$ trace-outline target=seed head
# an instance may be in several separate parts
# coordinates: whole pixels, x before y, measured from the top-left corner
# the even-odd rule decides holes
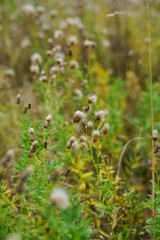
[[[39,72],[39,66],[37,65],[31,65],[30,68],[31,73],[34,74],[38,74]]]
[[[107,123],[105,123],[103,128],[101,129],[103,130],[101,130],[104,135],[107,134],[107,133],[109,129],[109,124]]]
[[[40,54],[39,53],[35,53],[31,56],[31,60],[33,64],[40,64],[42,62],[42,58]]]
[[[156,141],[158,138],[158,131],[157,130],[153,130],[152,133],[152,137],[153,141]]]
[[[52,121],[52,117],[50,113],[46,118],[46,122],[47,121],[50,123]]]
[[[55,188],[57,189],[53,189],[51,195],[51,204],[58,207],[62,209],[66,209],[69,205],[69,199],[67,194],[64,190],[60,188]]]
[[[78,69],[79,67],[79,65],[77,61],[73,60],[72,59],[69,63],[71,69]]]
[[[75,112],[73,118],[74,123],[79,123],[85,120],[85,116],[87,116],[82,112],[78,110],[78,111]]]
[[[30,127],[29,134],[34,134],[34,130],[35,129],[31,128]]]
[[[75,91],[75,95],[80,98],[84,97],[83,96],[83,94],[81,90],[77,89]]]
[[[57,39],[64,37],[63,36],[63,31],[61,30],[55,30],[54,34],[54,38]]]
[[[89,96],[88,99],[88,103],[96,103],[97,99],[97,96],[95,95],[91,96]]]
[[[86,137],[83,135],[80,136],[80,141],[83,142],[87,141]]]
[[[81,142],[81,148],[84,149],[88,149],[88,146],[86,142]]]
[[[38,141],[34,141],[32,144],[33,146],[37,146],[38,145]]]
[[[15,103],[20,104],[20,99],[21,95],[19,93],[17,96],[17,102]]]
[[[98,130],[94,130],[92,133],[94,143],[95,142],[96,142],[100,136],[100,132]]]
[[[89,106],[85,106],[84,108],[83,106],[83,111],[87,113],[91,110],[91,107]]]
[[[77,37],[75,36],[70,36],[68,39],[68,43],[71,45],[76,45],[77,43]]]
[[[101,111],[95,112],[95,119],[100,121],[104,121],[105,117],[105,112],[103,110],[99,110]]]
[[[72,143],[71,148],[76,150],[77,149],[79,148],[79,144],[77,140],[76,140]]]
[[[90,128],[93,128],[93,122],[89,121],[87,125],[89,129]]]
[[[94,48],[96,45],[96,43],[90,40],[85,40],[84,43],[84,47],[87,48]]]
[[[13,69],[7,69],[5,72],[5,76],[8,77],[14,77],[15,73]]]

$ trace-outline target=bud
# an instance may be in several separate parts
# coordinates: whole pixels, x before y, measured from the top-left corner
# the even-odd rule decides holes
[[[34,129],[32,128],[31,127],[29,131],[30,137],[30,141],[32,141],[32,143],[35,139],[34,133]]]

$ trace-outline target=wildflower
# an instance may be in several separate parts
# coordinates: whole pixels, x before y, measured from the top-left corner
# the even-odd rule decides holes
[[[47,50],[46,53],[48,56],[53,56],[53,51],[51,50]]]
[[[101,111],[95,112],[95,116],[96,120],[103,121],[104,121],[105,116],[105,112],[103,110],[99,110]]]
[[[31,65],[30,68],[31,73],[34,74],[38,74],[39,72],[39,66],[37,65]]]
[[[68,43],[71,45],[76,45],[77,43],[77,37],[75,36],[70,36],[68,39]]]
[[[76,141],[76,139],[73,135],[69,140],[66,146],[69,150],[70,149],[74,141]]]
[[[47,41],[50,45],[52,48],[54,45],[54,40],[51,38],[50,37]]]
[[[89,121],[87,125],[89,129],[90,128],[93,128],[93,122]]]
[[[69,205],[69,199],[67,194],[64,190],[60,188],[55,188],[57,189],[53,189],[51,195],[51,204],[58,207],[62,209],[66,209]]]
[[[21,9],[23,13],[24,12],[27,14],[33,14],[35,10],[35,8],[32,4],[26,3],[28,4],[24,4]]]
[[[36,148],[38,144],[37,140],[36,142],[35,140],[32,144],[31,148],[30,149],[30,153],[34,153],[36,150]]]
[[[81,90],[77,89],[75,91],[75,95],[80,98],[84,97],[83,96],[83,94]]]
[[[83,142],[87,141],[86,137],[83,135],[80,136],[80,141]]]
[[[158,131],[157,130],[153,130],[152,133],[152,137],[153,141],[156,141],[158,138]]]
[[[78,69],[79,67],[79,65],[77,61],[73,60],[72,59],[69,63],[69,64],[72,70],[73,69]]]
[[[94,48],[96,45],[96,43],[90,40],[85,40],[84,43],[84,47],[87,48]]]
[[[57,11],[53,9],[50,11],[50,16],[53,17],[57,16]]]
[[[84,121],[86,115],[82,112],[78,110],[78,111],[75,112],[73,118],[74,123],[79,123],[83,121]]]
[[[31,175],[34,170],[34,169],[33,165],[28,165],[26,169],[26,171],[21,174],[21,181],[26,181],[27,178]]]
[[[71,148],[76,150],[77,149],[79,148],[79,144],[77,140],[76,140],[72,143]]]
[[[36,10],[38,14],[39,15],[43,14],[45,10],[46,9],[42,6],[38,6],[37,5]]]
[[[34,53],[31,57],[31,61],[35,64],[40,64],[42,62],[42,58],[40,54],[38,53]]]
[[[34,133],[34,129],[32,128],[31,127],[29,131],[30,137],[30,141],[32,141],[32,143],[35,139]]]
[[[20,104],[20,99],[21,95],[19,93],[17,96],[17,102],[15,103]]]
[[[59,68],[58,66],[53,66],[54,67],[51,67],[50,72],[51,76],[53,74],[56,74],[58,72]]]
[[[105,123],[103,128],[101,129],[103,130],[101,130],[104,135],[107,134],[107,133],[109,129],[109,124],[107,123]]]
[[[6,154],[7,155],[3,157],[1,161],[2,165],[6,165],[11,159],[14,154],[14,150],[13,149],[9,149]]]
[[[8,68],[5,72],[5,76],[8,77],[14,77],[15,73],[14,70],[9,68],[9,70]]]
[[[52,117],[50,113],[46,118],[45,125],[44,123],[44,128],[48,128],[49,123],[52,121]]]
[[[28,48],[31,44],[31,43],[30,39],[26,38],[22,40],[20,45],[22,49]]]
[[[100,136],[100,132],[98,130],[94,130],[92,133],[93,141],[96,142]]]
[[[64,37],[63,36],[63,31],[61,30],[55,30],[54,34],[54,38],[57,39]]]
[[[88,149],[88,146],[86,142],[81,142],[81,148],[84,149]]]
[[[83,111],[87,113],[91,110],[91,107],[89,106],[85,106],[84,108],[83,106]]]
[[[46,82],[47,82],[47,76],[45,75],[43,75],[39,77],[39,81]]]
[[[95,95],[91,96],[89,96],[88,99],[88,103],[96,103],[97,99],[97,96]]]

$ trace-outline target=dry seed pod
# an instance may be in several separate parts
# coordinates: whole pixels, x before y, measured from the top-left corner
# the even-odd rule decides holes
[[[99,110],[101,111],[95,112],[95,119],[100,121],[104,121],[105,117],[105,112],[103,110]]]
[[[158,137],[158,131],[157,130],[153,130],[152,133],[152,137],[153,141],[157,141]]]
[[[31,142],[35,141],[34,130],[33,128],[30,128],[29,132],[30,136],[30,141],[33,141]]]
[[[91,110],[91,107],[87,106],[85,106],[84,108],[83,106],[83,111],[87,113]]]
[[[101,130],[104,135],[107,134],[107,133],[109,129],[109,124],[107,123],[105,123],[104,127],[101,129],[103,130]]]
[[[20,104],[20,99],[21,95],[19,94],[17,95],[17,99],[16,103],[19,104]]]
[[[64,175],[66,178],[68,176],[71,171],[71,169],[69,168]]]
[[[28,165],[30,166],[27,166],[26,171],[22,173],[20,179],[21,177],[21,181],[26,181],[27,178],[31,175],[34,170],[34,167],[32,165]]]
[[[48,141],[44,142],[44,149],[48,148],[47,147],[48,142],[46,142]]]
[[[97,96],[95,95],[91,96],[89,96],[88,99],[88,103],[96,103],[97,99]]]
[[[80,122],[85,120],[85,116],[86,116],[83,112],[79,111],[76,111],[74,114],[73,119],[74,123],[80,123]]]
[[[52,118],[51,114],[49,114],[46,118],[45,125],[44,123],[44,128],[48,128],[49,123],[51,122]]]
[[[36,151],[36,148],[38,144],[37,140],[36,142],[35,140],[32,144],[31,149],[30,147],[30,152],[33,153]]]
[[[81,148],[84,149],[88,149],[88,146],[86,142],[81,142]]]
[[[100,136],[100,132],[98,130],[94,130],[92,134],[93,138],[93,141],[96,142]]]

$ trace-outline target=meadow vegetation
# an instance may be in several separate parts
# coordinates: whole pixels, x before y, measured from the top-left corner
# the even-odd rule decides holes
[[[86,240],[110,239],[117,240],[160,239],[160,197],[159,152],[160,146],[158,138],[160,123],[159,51],[160,47],[159,32],[159,19],[160,2],[152,0],[143,1],[135,0],[77,0],[73,1],[65,0],[38,0],[0,0],[0,7],[0,149],[0,240],[40,239],[47,240]]]

